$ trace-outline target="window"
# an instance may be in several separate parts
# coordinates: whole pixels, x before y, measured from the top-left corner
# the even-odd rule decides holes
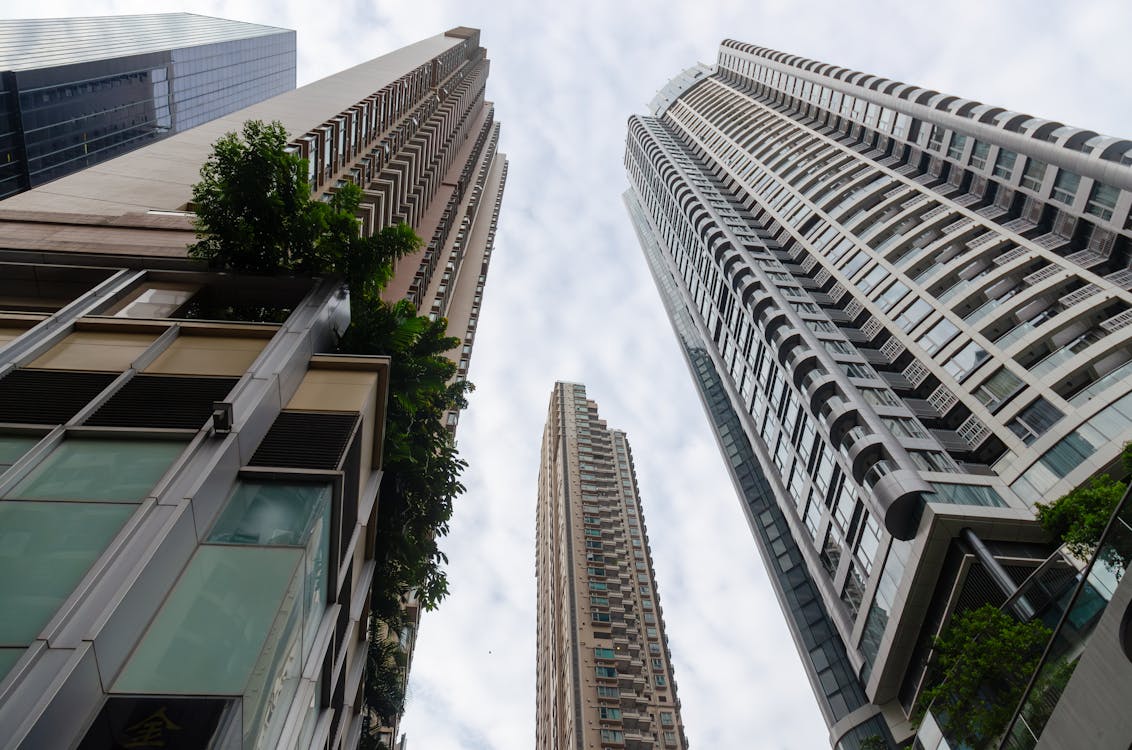
[[[878,284],[887,277],[888,273],[884,267],[878,265],[874,268],[863,278],[857,283],[857,287],[864,292],[869,292]]]
[[[838,327],[834,324],[832,322],[820,320],[803,320],[804,324],[812,330],[818,332],[835,333],[839,331]]]
[[[590,590],[597,591],[604,591],[608,589],[607,584],[603,582],[591,581],[590,580],[589,585]]]
[[[595,606],[609,606],[609,601],[607,597],[595,596],[591,596],[591,604]]]
[[[1052,196],[1054,200],[1070,205],[1074,202],[1075,196],[1079,186],[1080,176],[1074,173],[1064,170],[1059,170],[1054,185]]]
[[[987,160],[989,153],[989,144],[976,140],[974,140],[970,162],[971,166],[977,169],[983,169],[986,165]]]
[[[610,614],[605,612],[592,612],[592,621],[597,622],[606,623],[610,623]]]
[[[619,688],[603,685],[597,685],[597,694],[599,698],[619,698]]]
[[[599,715],[601,720],[621,720],[622,718],[621,709],[602,706],[599,709]]]
[[[922,299],[916,299],[913,303],[908,306],[901,314],[896,317],[895,322],[903,331],[907,332],[923,321],[926,316],[931,312],[932,307],[929,303]]]
[[[977,388],[974,392],[975,397],[989,409],[993,411],[1022,388],[1023,381],[1006,368],[1000,368]]]
[[[873,405],[888,406],[899,406],[902,402],[896,395],[887,389],[866,387],[860,387],[859,391],[867,402]]]
[[[947,454],[939,451],[909,451],[909,455],[915,465],[922,471],[949,472],[954,472],[959,471],[958,467],[954,460]]]
[[[929,437],[926,432],[918,420],[907,417],[899,417],[881,416],[881,421],[892,434],[897,437],[904,437],[916,439],[921,439]]]
[[[1022,410],[1014,419],[1007,423],[1007,427],[1026,444],[1029,445],[1046,432],[1063,417],[1063,413],[1043,398],[1040,397]]]
[[[618,730],[602,729],[601,732],[601,738],[603,742],[611,742],[624,743],[624,736],[623,732]]]
[[[970,342],[951,357],[943,366],[958,381],[962,381],[966,375],[975,369],[986,360],[988,356],[985,350],[975,342]]]
[[[27,500],[95,500],[126,502],[141,502],[184,449],[183,442],[153,438],[127,440],[75,438],[63,440],[12,492],[10,496]]]
[[[596,676],[599,678],[617,678],[617,672],[614,667],[597,666],[595,669]]]
[[[928,501],[953,504],[983,506],[988,507],[1006,507],[1006,503],[994,489],[990,486],[930,482],[935,494]]]
[[[947,155],[949,158],[956,159],[961,159],[966,142],[966,136],[959,133],[953,133]]]
[[[7,470],[29,450],[39,442],[39,437],[11,435],[0,436],[0,474]]]
[[[1021,186],[1032,191],[1040,191],[1043,183],[1047,164],[1029,157],[1025,170],[1021,179]]]
[[[993,174],[997,177],[1009,179],[1011,177],[1018,154],[1015,152],[1004,148],[999,150],[995,163]]]
[[[666,687],[667,684],[666,679],[663,675],[654,675],[654,684],[658,687]]]
[[[673,731],[664,731],[664,744],[667,746],[675,746],[677,743],[676,733]]]
[[[886,312],[909,292],[909,287],[900,281],[896,281],[884,292],[878,297],[876,301],[879,307]]]
[[[849,377],[868,378],[873,378],[875,374],[871,367],[866,364],[853,362],[838,362]]]
[[[866,514],[865,521],[862,525],[862,532],[855,549],[855,559],[865,572],[866,578],[870,572],[880,543],[880,529],[879,524],[875,517]]]
[[[930,134],[928,148],[931,150],[940,150],[943,141],[944,129],[938,125],[933,125]]]
[[[612,659],[615,657],[615,653],[613,649],[605,648],[595,648],[594,650],[596,658],[605,659]]]
[[[825,349],[831,353],[852,355],[858,353],[856,349],[846,342],[826,340],[822,339],[821,342]]]
[[[670,712],[660,712],[660,722],[662,726],[674,726],[674,715]]]
[[[1099,217],[1103,220],[1108,220],[1112,217],[1119,194],[1119,190],[1099,183],[1095,183],[1092,189],[1086,207],[1086,212]]]
[[[933,354],[937,352],[955,337],[958,333],[958,328],[947,319],[942,319],[933,326],[918,339],[917,343],[929,354]]]

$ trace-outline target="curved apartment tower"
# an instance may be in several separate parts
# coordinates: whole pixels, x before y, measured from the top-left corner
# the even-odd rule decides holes
[[[954,612],[989,602],[999,604],[1052,551],[1034,519],[1034,502],[1058,497],[1114,463],[1132,434],[1132,218],[1132,142],[728,39],[714,68],[694,67],[675,77],[654,100],[652,116],[630,117],[625,161],[631,186],[624,199],[719,439],[835,745],[852,749],[874,734],[891,742],[910,738],[908,718],[921,688],[931,639]]]
[[[542,443],[537,514],[537,639],[536,746],[541,750],[683,750],[687,748],[671,662],[632,457],[625,432],[608,429],[582,384],[557,382],[552,393]]]

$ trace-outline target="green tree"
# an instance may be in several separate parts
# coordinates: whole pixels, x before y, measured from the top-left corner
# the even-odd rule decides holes
[[[359,187],[349,182],[333,192],[327,202],[312,200],[304,160],[286,150],[286,129],[278,122],[252,121],[245,122],[241,136],[229,132],[215,143],[213,152],[201,169],[201,180],[192,187],[198,239],[189,249],[189,256],[207,262],[210,267],[242,273],[266,275],[341,276],[350,287],[354,306],[375,299],[392,276],[393,261],[420,248],[422,241],[405,223],[385,228],[369,237],[362,237],[356,217],[363,195]]]
[[[189,248],[189,256],[207,261],[211,266],[242,273],[273,274],[293,271],[296,260],[306,255],[314,245],[317,222],[312,214],[309,188],[305,179],[305,163],[300,157],[285,150],[287,138],[285,128],[278,121],[268,124],[255,120],[244,123],[242,137],[229,132],[214,144],[212,154],[200,170],[201,180],[193,186],[193,201],[197,218],[198,241]]]
[[[304,161],[286,150],[286,132],[281,124],[248,121],[241,137],[231,132],[218,141],[193,190],[199,241],[189,248],[190,256],[207,262],[213,268],[251,274],[290,274],[341,278],[350,289],[351,324],[339,339],[339,352],[391,356],[390,390],[376,531],[376,569],[370,593],[372,605],[364,693],[367,713],[363,747],[379,747],[376,722],[391,723],[404,709],[404,656],[397,641],[382,636],[402,632],[405,598],[412,592],[424,609],[435,609],[449,589],[438,539],[447,533],[455,498],[465,490],[458,479],[466,465],[459,457],[445,418],[450,411],[464,408],[471,383],[453,380],[457,367],[443,354],[462,343],[446,334],[446,321],[421,317],[409,301],[389,303],[380,296],[392,276],[394,261],[420,248],[423,241],[405,224],[388,227],[368,238],[361,235],[357,216],[364,193],[351,183],[336,190],[326,202],[311,200]]]
[[[882,737],[876,734],[873,734],[862,740],[859,746],[859,750],[888,750],[889,746],[888,742]]]
[[[956,615],[935,642],[935,656],[927,688],[921,692],[917,711],[921,714],[930,707],[950,741],[977,747],[999,735],[1004,730],[1052,632],[1039,621],[1021,623],[991,604]]]
[[[1048,504],[1036,503],[1039,522],[1052,536],[1062,541],[1073,554],[1086,560],[1095,552],[1101,536],[1117,504],[1123,495],[1126,488],[1125,484],[1112,478],[1105,473]]]
[[[362,310],[340,340],[340,351],[361,354],[389,354],[392,358],[384,460],[385,479],[382,484],[376,533],[378,554],[376,577],[384,582],[382,591],[374,591],[374,611],[385,618],[400,610],[402,598],[412,590],[423,608],[434,609],[447,592],[447,578],[442,565],[447,561],[436,540],[447,533],[455,499],[465,490],[458,478],[467,464],[460,459],[446,421],[447,412],[464,408],[471,383],[453,380],[457,365],[442,354],[461,344],[459,338],[446,336],[446,321],[418,316],[408,300],[392,304],[378,301]]]

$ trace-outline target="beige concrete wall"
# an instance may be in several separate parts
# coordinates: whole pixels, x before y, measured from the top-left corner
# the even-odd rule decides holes
[[[256,105],[246,108],[135,151],[0,202],[0,210],[45,211],[113,216],[150,210],[183,210],[191,197],[191,185],[199,180],[199,171],[214,142],[226,133],[240,130],[244,122],[251,119],[282,122],[292,138],[300,135],[359,102],[412,69],[462,42],[463,38],[438,34]]]

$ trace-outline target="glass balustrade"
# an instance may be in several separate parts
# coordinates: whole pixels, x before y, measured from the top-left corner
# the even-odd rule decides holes
[[[895,471],[899,468],[896,464],[886,459],[881,459],[872,465],[866,472],[864,478],[865,483],[869,488],[873,487],[879,482],[881,478]]]

